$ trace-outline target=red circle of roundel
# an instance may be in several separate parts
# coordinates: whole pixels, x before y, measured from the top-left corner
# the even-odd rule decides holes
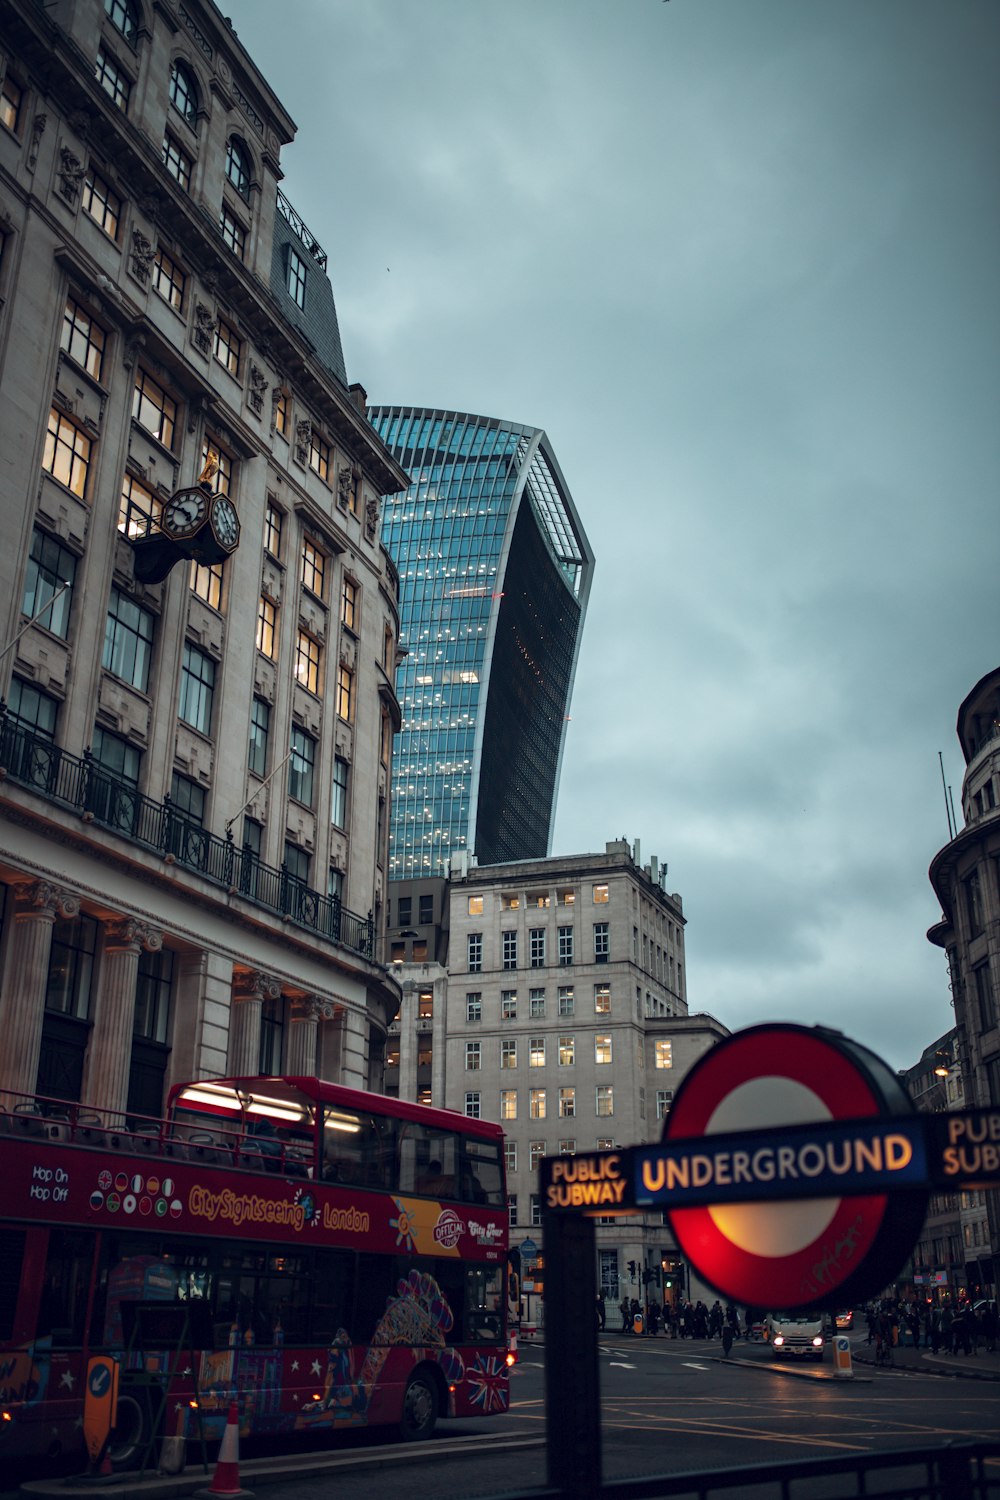
[[[715,1221],[709,1206],[671,1210],[669,1217],[680,1248],[702,1277],[723,1294],[744,1305],[773,1309],[833,1298],[839,1286],[853,1275],[871,1248],[882,1226],[888,1201],[885,1195],[842,1197],[832,1219],[808,1246],[778,1258],[756,1254],[730,1240]],[[881,1103],[855,1060],[828,1038],[802,1027],[781,1025],[753,1028],[727,1039],[697,1064],[681,1085],[666,1124],[665,1139],[701,1136],[715,1111],[733,1090],[753,1078],[785,1077],[813,1091],[835,1119],[862,1118],[881,1114]],[[768,1204],[759,1204],[759,1212],[767,1213]]]

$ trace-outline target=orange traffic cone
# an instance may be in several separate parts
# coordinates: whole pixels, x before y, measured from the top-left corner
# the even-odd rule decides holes
[[[205,1497],[210,1500],[253,1500],[253,1493],[241,1487],[239,1473],[239,1424],[237,1403],[233,1401],[229,1408],[226,1425],[211,1486],[194,1491],[196,1497]]]
[[[510,1333],[509,1347],[506,1362],[507,1366],[510,1367],[517,1363],[518,1356],[517,1345],[517,1331],[513,1328]]]

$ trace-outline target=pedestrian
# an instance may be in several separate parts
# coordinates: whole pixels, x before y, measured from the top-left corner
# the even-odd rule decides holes
[[[727,1322],[723,1326],[721,1335],[722,1339],[723,1354],[724,1358],[729,1358],[733,1344],[733,1325]]]
[[[657,1307],[655,1303],[651,1303],[648,1307],[647,1314],[647,1325],[648,1331],[651,1336],[655,1336],[658,1332],[659,1324],[659,1317]]]
[[[603,1289],[598,1292],[596,1303],[597,1326],[599,1331],[605,1331],[606,1315],[605,1301]]]
[[[630,1303],[627,1295],[622,1297],[619,1307],[622,1320],[622,1332],[627,1332],[629,1328],[630,1318]]]

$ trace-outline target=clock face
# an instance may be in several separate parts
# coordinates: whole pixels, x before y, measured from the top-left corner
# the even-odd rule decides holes
[[[190,489],[176,493],[164,504],[160,520],[161,529],[173,538],[181,538],[189,536],[199,529],[206,517],[208,497],[199,489]]]
[[[240,524],[236,510],[231,501],[223,496],[216,496],[212,503],[211,518],[213,529],[220,545],[229,551],[234,550],[238,543],[240,534]]]

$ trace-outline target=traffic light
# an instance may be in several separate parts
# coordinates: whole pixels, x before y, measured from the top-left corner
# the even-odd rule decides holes
[[[633,1259],[628,1261],[628,1267],[630,1280],[636,1280],[636,1261]]]

